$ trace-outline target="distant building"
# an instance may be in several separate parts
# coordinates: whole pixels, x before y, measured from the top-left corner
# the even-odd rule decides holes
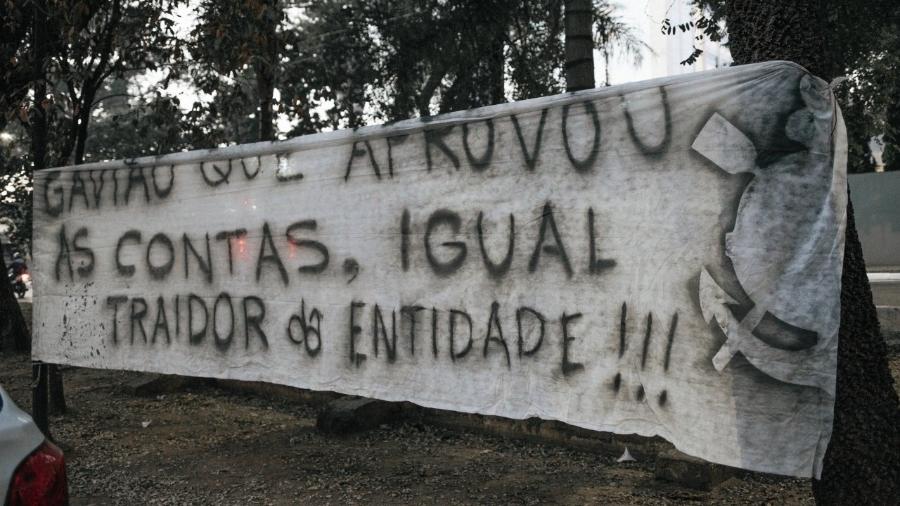
[[[696,28],[691,31],[668,35],[661,32],[664,20],[668,18],[673,26],[697,19],[692,14],[692,6],[690,0],[629,0],[614,4],[617,8],[615,13],[620,19],[634,30],[636,36],[650,47],[651,51],[647,50],[643,51],[643,62],[639,65],[635,65],[632,58],[615,55],[611,58],[609,72],[610,84],[618,84],[723,67],[731,64],[732,60],[729,50],[718,43],[712,42],[705,38],[699,41],[694,38],[701,32]],[[606,71],[603,59],[599,52],[595,51],[596,82],[600,85],[604,84]],[[679,64],[693,53],[695,47],[702,49],[703,53],[692,66]]]

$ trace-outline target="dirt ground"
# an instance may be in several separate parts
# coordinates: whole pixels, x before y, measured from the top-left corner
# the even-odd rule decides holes
[[[406,422],[347,437],[324,436],[315,429],[316,410],[307,404],[276,401],[204,386],[182,392],[150,398],[135,397],[128,387],[140,374],[65,367],[64,372],[69,414],[51,418],[51,432],[66,452],[72,505],[166,504],[195,505],[294,504],[656,504],[716,503],[739,504],[813,504],[809,481],[751,474],[728,480],[712,492],[699,492],[654,480],[653,461],[619,464],[611,457],[585,451],[481,435]],[[0,354],[0,382],[22,408],[30,409],[30,363],[28,355]],[[900,378],[900,355],[894,353],[891,366],[896,377]]]

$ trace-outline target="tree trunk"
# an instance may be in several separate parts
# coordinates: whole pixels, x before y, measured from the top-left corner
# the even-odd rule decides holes
[[[43,103],[47,95],[46,77],[42,65],[36,64],[36,74],[34,78],[34,102],[30,116],[31,128],[31,148],[33,160],[33,170],[42,170],[46,168],[46,159],[48,143],[48,128],[47,113]],[[34,32],[35,60],[39,62],[46,61],[46,36],[43,32],[46,28],[39,30],[37,25],[44,25],[45,23],[35,23]]]
[[[848,200],[848,211],[841,297],[841,320],[838,349],[837,386],[833,434],[825,456],[822,480],[813,480],[813,491],[818,504],[894,504],[900,495],[900,408],[887,363],[887,349],[881,334],[854,220],[852,205]],[[829,80],[840,71],[827,56],[828,43],[839,43],[827,40],[826,21],[827,6],[818,0],[727,0],[726,13],[730,49],[737,64],[775,59],[795,61],[823,79]]]
[[[257,90],[259,103],[258,130],[258,141],[268,141],[273,140],[274,136],[273,103],[273,93],[274,87],[272,78],[268,71],[260,68],[257,73]]]
[[[611,60],[610,55],[609,49],[605,47],[603,49],[604,66],[605,78],[605,86],[611,86],[610,61]]]
[[[32,62],[33,73],[31,77],[34,88],[34,96],[29,118],[31,126],[31,149],[35,171],[45,168],[48,138],[47,113],[43,106],[43,101],[47,94],[46,90],[45,67],[48,38],[47,28],[43,13],[45,9],[45,3],[39,0],[34,2],[31,13],[32,33]],[[7,280],[7,269],[3,256],[3,248],[0,244],[0,346],[6,336],[12,337],[16,351],[25,352],[30,350],[30,334],[19,305],[14,296],[11,284]]]
[[[48,143],[48,127],[47,114],[43,103],[47,94],[45,66],[46,68],[48,38],[45,16],[46,8],[43,2],[36,2],[33,20],[33,53],[35,73],[34,80],[34,104],[32,118],[32,141],[31,148],[34,161],[34,170],[42,170],[46,168],[46,158]],[[49,365],[49,394],[50,410],[58,415],[66,412],[62,375],[56,365]],[[82,103],[88,105],[80,110],[78,115],[81,119],[81,123],[77,125],[77,140],[75,158],[75,164],[82,163],[88,123],[90,116],[90,106],[93,102],[94,94],[84,92]],[[17,345],[17,349],[30,349],[30,334],[24,334],[24,339],[27,339],[27,346],[21,347]],[[15,308],[19,313],[19,319],[23,318],[17,304]],[[43,395],[36,386],[35,395]]]
[[[49,407],[50,414],[57,415],[61,415],[67,413],[67,404],[65,398],[63,377],[61,371],[60,366],[55,364],[48,365],[49,387]]]
[[[91,109],[96,95],[95,87],[86,85],[82,93],[81,105],[77,115],[76,136],[76,143],[73,164],[78,165],[84,162],[86,140],[88,135]]]
[[[264,42],[261,53],[257,58],[255,67],[258,105],[257,140],[262,141],[274,140],[274,113],[273,108],[275,80],[275,75],[279,54],[277,35],[277,24],[276,20],[280,20],[280,14],[278,0],[265,2],[266,13],[261,18]]]
[[[820,0],[798,0],[787,2],[779,0],[729,0],[726,6],[727,26],[729,38],[729,48],[736,64],[774,60],[785,60],[798,63],[815,75],[828,81],[841,69],[836,69],[830,58],[826,58],[828,39],[826,27],[827,6]]]
[[[432,115],[430,108],[430,104],[435,92],[446,74],[446,68],[442,63],[438,63],[429,76],[424,85],[423,88],[416,98],[417,109],[420,117],[427,117]]]
[[[62,166],[69,165],[76,141],[78,130],[75,116],[73,114],[72,122],[70,128],[66,129],[64,136],[64,141],[60,150],[56,161],[54,165],[57,166]]]
[[[47,377],[48,371],[47,364],[33,362],[32,369],[32,416],[36,425],[47,438],[53,439],[49,428],[47,388]]]
[[[3,245],[0,243],[0,349],[2,349],[4,341],[12,341],[17,352],[27,352],[30,348],[30,337],[27,326],[18,303],[13,292],[11,283],[7,281],[7,268],[3,255]]]
[[[495,38],[490,46],[490,66],[489,73],[490,77],[488,78],[490,91],[489,96],[490,104],[500,104],[506,101],[504,81],[504,67],[505,63],[504,46],[504,40],[499,36]]]
[[[592,0],[565,0],[565,51],[566,61],[565,65],[566,91],[574,91],[595,87],[594,74],[592,26]]]

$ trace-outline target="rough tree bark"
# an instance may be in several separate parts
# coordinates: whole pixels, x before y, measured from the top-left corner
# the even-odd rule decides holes
[[[86,83],[82,93],[81,107],[75,117],[76,125],[73,126],[76,132],[76,141],[73,164],[78,165],[84,163],[85,149],[88,134],[92,108],[95,99],[96,91],[93,86]]]
[[[257,81],[257,89],[259,108],[259,113],[257,127],[258,130],[257,141],[269,141],[274,139],[273,102],[274,80],[269,64],[258,64],[256,73]]]
[[[49,413],[55,415],[61,415],[67,413],[67,404],[65,398],[63,376],[59,365],[55,364],[47,364],[48,372],[49,386],[48,390],[49,406]]]
[[[276,77],[275,73],[278,66],[279,48],[277,31],[278,21],[281,17],[279,0],[264,1],[264,13],[259,20],[260,24],[261,54],[256,56],[255,67],[258,106],[257,141],[269,141],[275,139],[274,122],[274,91]]]
[[[34,3],[33,18],[33,67],[36,73],[33,77],[34,87],[34,105],[32,109],[31,149],[33,157],[33,170],[42,170],[46,168],[46,158],[48,146],[48,122],[44,103],[47,93],[46,75],[47,53],[49,38],[45,16],[46,6],[44,1],[38,1]],[[34,396],[48,394],[50,410],[56,414],[63,414],[67,411],[62,375],[57,365],[35,365],[35,374],[43,373],[40,368],[48,367],[49,391],[42,388],[35,388]],[[84,151],[84,139],[87,134],[87,123],[89,119],[89,109],[79,126],[81,130],[76,158],[76,163],[81,163]],[[16,348],[21,350],[30,349],[31,336],[26,330],[24,337],[27,341],[27,346]],[[45,410],[47,399],[43,399],[33,407]],[[93,93],[87,103],[93,103]],[[16,304],[20,319],[22,318],[20,310]]]
[[[839,337],[836,403],[833,435],[825,457],[822,479],[813,481],[814,495],[818,504],[896,504],[900,494],[900,409],[887,363],[887,348],[881,335],[853,215],[852,205],[849,200],[841,298],[841,323]],[[828,40],[825,16],[828,3],[818,0],[727,0],[726,11],[730,48],[736,64],[776,59],[795,61],[821,78],[829,80],[842,71],[826,56],[829,43],[840,43]]]
[[[592,24],[592,0],[565,0],[565,51],[566,61],[565,65],[566,91],[572,91],[593,88],[595,85],[594,76]]]

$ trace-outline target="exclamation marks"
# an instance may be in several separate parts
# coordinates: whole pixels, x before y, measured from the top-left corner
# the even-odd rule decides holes
[[[664,358],[664,372],[667,372],[669,368],[672,348],[678,321],[678,314],[676,311],[672,317],[669,329],[667,343]],[[667,390],[663,389],[658,396],[658,404],[661,406],[665,406],[667,402]]]
[[[667,372],[669,368],[672,346],[673,344],[678,321],[678,316],[677,312],[673,314],[670,326],[665,356],[664,359],[664,371]]]
[[[619,358],[622,358],[626,349],[627,323],[627,303],[623,302],[621,309],[620,316],[619,348]],[[617,373],[613,379],[612,386],[614,392],[618,393],[621,387],[622,382],[621,373]]]
[[[641,369],[644,370],[646,365],[646,361],[648,349],[652,335],[652,324],[653,322],[652,313],[648,313],[646,325],[646,330],[644,338],[641,360]]]
[[[653,333],[653,315],[651,311],[646,318],[641,351],[640,370],[646,370]],[[620,312],[619,339],[619,359],[623,358],[628,347],[628,337],[627,320],[628,312],[627,303],[623,303]],[[671,358],[671,353],[678,322],[678,315],[676,311],[672,317],[669,327],[663,362],[664,372],[668,371]],[[623,381],[621,373],[617,372],[612,381],[611,386],[616,395],[621,390]],[[635,399],[641,403],[645,400],[647,393],[643,385],[638,385],[635,394]],[[663,389],[657,396],[657,402],[659,406],[665,406],[668,401],[667,391]]]

